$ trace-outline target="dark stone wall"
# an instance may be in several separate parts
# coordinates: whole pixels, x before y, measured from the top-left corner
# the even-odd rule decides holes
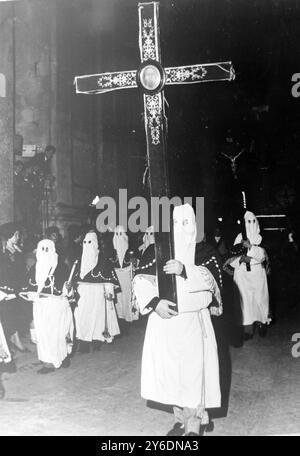
[[[55,49],[53,49],[53,33],[55,29],[55,2],[46,2],[42,0],[26,0],[15,4],[16,22],[16,31],[15,35],[16,45],[16,132],[22,135],[24,144],[36,144],[42,152],[47,145],[51,144],[53,133],[53,111],[55,96],[52,78],[55,70],[52,60],[53,56],[55,62]]]
[[[12,38],[12,12],[11,5],[7,4],[0,4],[0,41],[1,45],[0,58],[0,73],[4,75],[5,86],[4,97],[0,96],[0,224],[13,220],[13,115],[12,102],[13,80]]]
[[[50,198],[50,224],[57,224],[63,231],[69,223],[86,221],[89,215],[88,205],[97,189],[98,171],[102,148],[101,135],[97,134],[96,146],[96,128],[100,121],[101,109],[96,117],[96,99],[92,97],[76,95],[73,83],[75,75],[90,73],[95,71],[95,40],[88,25],[93,15],[92,0],[85,0],[83,10],[82,0],[25,0],[15,4],[15,65],[16,69],[15,106],[16,132],[23,137],[23,143],[36,145],[39,152],[45,150],[46,145],[53,144],[56,150],[51,166],[55,179],[54,189]],[[13,103],[11,89],[12,84],[8,77],[9,96],[0,104],[3,111],[2,127],[5,132],[5,151],[1,155],[6,178],[1,184],[7,205],[12,206],[12,168],[8,169],[7,154],[9,154],[12,167],[12,128],[6,122],[12,122]],[[3,59],[2,71],[12,68],[11,33],[11,25],[8,21],[6,27],[1,27],[2,43],[6,43],[0,57]],[[32,218],[40,218],[38,207]],[[7,15],[12,12],[12,7],[6,6]],[[16,211],[16,218],[20,220],[23,215]],[[19,154],[16,159],[26,162]],[[1,4],[1,12],[6,9]],[[3,216],[6,222],[7,215]],[[4,151],[4,140],[2,146]]]
[[[56,136],[57,153],[56,162],[57,168],[56,223],[62,222],[67,223],[77,221],[85,221],[89,215],[89,205],[97,191],[98,169],[98,163],[101,158],[101,136],[96,146],[96,135],[99,122],[95,111],[96,101],[95,96],[77,95],[73,84],[75,76],[93,73],[96,71],[95,64],[95,40],[88,25],[93,15],[92,6],[92,1],[88,0],[84,2],[84,9],[81,0],[75,0],[71,2],[63,0],[57,3],[56,18]]]

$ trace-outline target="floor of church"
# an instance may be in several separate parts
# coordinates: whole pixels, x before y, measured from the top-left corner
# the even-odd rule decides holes
[[[34,353],[36,347],[27,343],[32,353],[17,355],[16,362],[18,369],[16,373],[3,373],[3,381],[6,391],[6,397],[0,402],[1,424],[0,435],[50,435],[138,436],[164,436],[173,424],[171,414],[158,408],[153,404],[149,407],[140,396],[140,363],[145,326],[143,322],[135,322],[130,327],[129,333],[115,340],[113,344],[103,345],[101,351],[88,354],[76,354],[72,359],[70,368],[64,369],[42,376],[35,372],[41,367]],[[292,356],[293,334],[298,333],[300,337],[299,317],[281,319],[269,328],[266,339],[256,336],[239,348],[230,347],[232,370],[228,412],[226,417],[214,418],[215,430],[206,436],[300,434],[300,349],[298,358]]]

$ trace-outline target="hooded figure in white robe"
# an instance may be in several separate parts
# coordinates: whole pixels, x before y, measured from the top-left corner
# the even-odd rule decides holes
[[[37,346],[37,352],[39,360],[44,363],[44,367],[38,372],[43,374],[53,371],[61,366],[64,361],[72,351],[72,344],[74,327],[72,313],[67,296],[67,292],[64,285],[67,280],[68,270],[65,264],[61,263],[58,267],[58,258],[53,240],[45,239],[39,242],[37,247],[36,256],[37,260],[35,266],[31,268],[28,290],[34,291],[33,310],[34,339]],[[70,364],[65,363],[66,367]]]
[[[4,398],[5,394],[5,390],[3,384],[2,385],[1,372],[1,364],[2,362],[7,363],[11,362],[12,358],[9,350],[5,336],[2,325],[0,320],[0,400]],[[4,293],[0,291],[0,301],[1,301],[4,294]]]
[[[3,384],[2,385],[1,372],[1,363],[10,363],[12,360],[11,356],[6,339],[2,324],[0,319],[0,400],[4,398],[5,394],[5,390]],[[2,300],[7,298],[7,294],[0,290],[0,304]]]
[[[164,269],[166,273],[176,273],[178,308],[178,314],[174,313],[171,302],[159,298],[155,270],[155,261],[149,262],[149,269],[147,274],[147,265],[140,264],[140,273],[134,279],[134,289],[141,314],[149,314],[144,344],[142,361],[141,394],[143,398],[157,402],[172,405],[174,410],[175,422],[174,428],[178,430],[178,434],[172,432],[167,435],[199,434],[201,426],[208,424],[207,408],[221,407],[217,347],[209,309],[215,291],[220,301],[220,292],[214,277],[206,267],[195,265],[196,226],[194,213],[191,205],[185,204],[174,208],[174,236],[175,260],[168,260]],[[169,303],[169,309],[165,306]]]
[[[246,255],[239,255],[226,261],[234,270],[234,274],[233,279],[239,290],[240,302],[243,320],[242,322],[243,326],[248,327],[256,322],[267,325],[270,321],[269,316],[269,297],[267,279],[265,264],[267,258],[265,250],[260,245],[262,241],[258,220],[252,212],[247,211],[244,216],[246,231],[248,242],[246,246],[247,250]],[[242,234],[240,232],[233,243],[236,246],[243,243]],[[247,270],[247,263],[250,264],[250,270]]]
[[[119,319],[123,319],[128,322],[139,319],[139,313],[132,301],[132,285],[133,269],[132,264],[126,257],[129,245],[128,236],[123,226],[117,226],[114,231],[113,244],[116,254],[117,267],[115,269],[120,285],[120,292],[117,293],[116,298],[117,298],[116,307],[117,314]]]
[[[99,249],[98,238],[96,232],[88,232],[83,241],[83,248],[81,260],[77,277],[77,290],[79,295],[79,299],[74,314],[76,326],[76,336],[80,341],[87,342],[98,341],[110,343],[116,335],[120,334],[117,316],[114,302],[115,300],[115,289],[119,284],[118,279],[112,267],[106,260],[102,258]]]
[[[146,250],[150,245],[154,245],[155,241],[154,234],[154,226],[149,226],[146,230],[144,235],[143,238],[143,243],[139,246],[139,250],[141,253],[142,256]]]
[[[3,363],[8,363],[12,360],[11,356],[7,343],[6,339],[1,322],[0,320],[0,363],[5,362]],[[0,298],[1,300],[1,295]]]

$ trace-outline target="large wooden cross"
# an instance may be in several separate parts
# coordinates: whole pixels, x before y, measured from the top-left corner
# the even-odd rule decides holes
[[[231,62],[224,62],[163,68],[161,64],[159,16],[159,2],[148,2],[138,4],[139,30],[139,46],[141,63],[137,70],[110,72],[75,77],[76,93],[87,94],[99,94],[114,90],[139,88],[143,91],[144,103],[144,114],[149,170],[150,189],[151,197],[158,197],[169,196],[169,191],[166,150],[166,140],[165,136],[166,130],[163,89],[165,85],[190,84],[213,81],[232,81],[235,75]],[[155,220],[155,245],[158,281],[159,295],[176,303],[176,284],[174,275],[166,275],[163,271],[163,266],[168,259],[173,258],[173,247],[171,231],[167,232],[162,232],[159,221]]]

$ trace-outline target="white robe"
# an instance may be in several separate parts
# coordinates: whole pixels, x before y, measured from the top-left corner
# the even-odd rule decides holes
[[[12,360],[11,356],[7,343],[3,329],[1,322],[0,320],[0,363],[3,362],[7,363],[12,361],[10,360]]]
[[[269,312],[269,297],[266,271],[262,264],[265,259],[265,252],[262,247],[253,245],[248,251],[247,256],[251,257],[251,261],[250,264],[251,270],[247,271],[245,263],[239,264],[239,258],[234,259],[231,263],[231,265],[234,269],[234,275],[233,279],[237,286],[239,291],[241,308],[243,316],[243,325],[250,325],[257,321],[264,324],[269,322],[270,320],[268,316]],[[235,240],[235,244],[242,242],[242,238],[239,234]]]
[[[35,299],[33,303],[33,316],[38,357],[40,361],[53,364],[55,368],[59,368],[64,360],[71,352],[72,348],[73,332],[74,328],[72,312],[67,298],[63,296],[48,295],[50,297],[43,297]]]
[[[122,268],[114,268],[119,281],[121,289],[121,292],[117,293],[116,298],[117,298],[116,307],[117,314],[119,319],[124,319],[128,322],[132,322],[134,320],[138,320],[139,316],[139,311],[135,308],[134,303],[132,297],[132,265]]]
[[[186,268],[188,280],[178,277],[179,281],[186,282],[181,291],[181,308],[183,312],[170,319],[163,319],[153,310],[149,316],[145,337],[142,360],[141,393],[143,398],[166,404],[197,409],[199,417],[204,419],[205,409],[220,407],[221,401],[219,379],[219,368],[216,341],[208,307],[212,300],[212,294],[208,291],[209,287],[203,274],[203,268],[195,266],[190,266]],[[134,278],[134,290],[141,313],[146,314],[150,311],[145,308],[154,296],[158,296],[156,280],[154,276],[139,275]],[[198,310],[188,311],[189,299],[192,295],[193,306],[195,309],[195,296],[197,296]],[[184,298],[188,306],[184,310]]]
[[[78,292],[80,297],[74,313],[76,328],[76,337],[81,340],[86,341],[98,340],[107,342],[108,343],[112,342],[114,337],[120,333],[115,307],[114,302],[114,285],[110,283],[100,283],[78,282]],[[105,330],[105,312],[107,312],[106,316],[107,322],[107,328],[109,333],[106,337],[103,333]],[[105,292],[107,297],[105,299]]]

